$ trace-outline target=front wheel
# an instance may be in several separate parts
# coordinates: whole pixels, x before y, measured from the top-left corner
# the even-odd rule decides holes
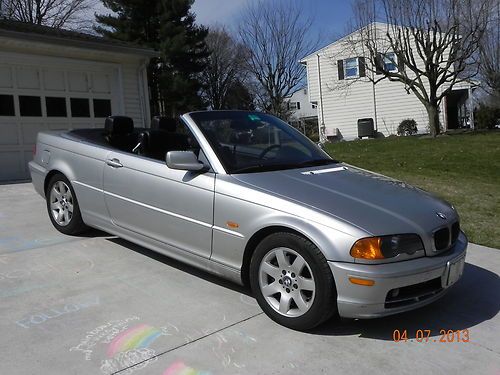
[[[75,193],[68,179],[63,174],[57,174],[52,176],[48,184],[46,195],[47,208],[50,220],[56,229],[61,232],[68,235],[76,235],[88,230],[82,219],[80,210]]]
[[[335,286],[332,273],[325,258],[316,246],[303,237],[289,233],[274,233],[265,238],[257,247],[253,255],[250,266],[250,279],[252,290],[260,306],[269,317],[278,323],[293,329],[302,330],[310,329],[329,319],[337,311]]]

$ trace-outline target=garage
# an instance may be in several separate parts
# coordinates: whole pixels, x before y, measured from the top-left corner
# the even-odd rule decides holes
[[[0,182],[24,180],[30,179],[27,164],[31,159],[38,131],[98,127],[102,127],[106,116],[120,114],[132,117],[137,126],[148,126],[150,117],[147,90],[147,77],[145,68],[150,58],[155,55],[154,51],[89,35],[10,21],[0,21]]]

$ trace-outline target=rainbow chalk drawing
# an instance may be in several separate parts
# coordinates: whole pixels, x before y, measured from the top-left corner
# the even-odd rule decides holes
[[[168,369],[167,368],[163,374],[164,375],[211,375],[211,373],[209,372],[203,371],[199,371],[190,367],[186,366],[183,362],[179,361],[173,363]]]
[[[156,328],[145,324],[139,324],[121,333],[112,340],[108,347],[107,354],[110,359],[118,353],[136,349],[148,348],[155,340],[163,334],[163,332]]]

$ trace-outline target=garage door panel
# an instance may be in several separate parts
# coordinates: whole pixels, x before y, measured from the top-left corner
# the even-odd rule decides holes
[[[29,179],[28,161],[32,160],[32,150],[39,131],[90,128],[104,128],[104,117],[115,112],[121,106],[118,102],[120,86],[118,81],[119,77],[115,68],[87,62],[68,62],[67,66],[44,64],[38,65],[38,61],[26,59],[26,64],[2,61],[0,65],[0,182]],[[4,57],[1,50],[0,57]]]
[[[111,82],[110,75],[108,74],[102,73],[98,73],[94,72],[93,74],[92,72],[92,91],[95,93],[100,93],[107,94],[111,93]]]
[[[12,122],[8,122],[4,123],[3,120],[0,120],[0,146],[19,145],[20,141],[18,133],[18,127],[16,123]]]
[[[87,74],[83,72],[68,72],[67,74],[69,86],[69,90],[73,92],[88,92],[88,87]]]
[[[12,71],[11,67],[4,65],[0,65],[0,88],[13,88],[13,78]]]
[[[26,178],[25,175],[24,169],[22,165],[22,156],[21,152],[17,151],[0,151],[0,181],[5,181],[9,180],[22,179]]]
[[[26,67],[18,67],[16,73],[17,83],[18,89],[40,89],[40,85],[39,72],[38,68],[34,67]]]
[[[43,72],[44,82],[44,86],[45,90],[54,91],[64,91],[66,87],[65,80],[65,76],[63,71],[45,69]]]
[[[41,131],[48,130],[48,127],[43,123],[35,122],[37,123],[33,123],[29,122],[31,123],[21,123],[22,144],[27,145],[32,145],[36,143],[36,139],[37,133]]]

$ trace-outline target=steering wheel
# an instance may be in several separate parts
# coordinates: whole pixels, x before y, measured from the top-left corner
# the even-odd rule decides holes
[[[259,158],[261,159],[265,158],[263,157],[272,150],[276,148],[279,149],[281,148],[281,145],[279,144],[273,144],[275,145],[271,145],[266,148],[260,153]]]

